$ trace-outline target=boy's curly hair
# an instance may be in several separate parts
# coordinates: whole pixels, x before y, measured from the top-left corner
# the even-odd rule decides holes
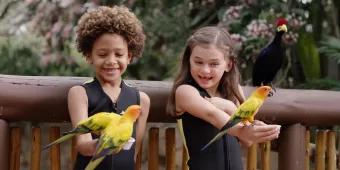
[[[124,37],[127,42],[128,46],[128,51],[132,53],[132,58],[136,58],[140,57],[142,53],[144,48],[145,36],[143,29],[142,24],[138,19],[134,13],[130,12],[128,8],[122,6],[118,6],[110,7],[102,6],[92,11],[86,12],[79,20],[76,32],[76,43],[78,51],[82,53],[84,56],[88,57],[91,52],[95,40],[105,33],[115,33],[120,35]]]

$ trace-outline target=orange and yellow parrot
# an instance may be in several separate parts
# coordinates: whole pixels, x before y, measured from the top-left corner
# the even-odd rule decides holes
[[[85,170],[92,170],[96,168],[100,162],[104,159],[106,155],[114,154],[118,153],[122,149],[125,144],[127,144],[131,137],[133,132],[133,125],[139,116],[141,111],[141,107],[138,105],[132,105],[127,108],[127,109],[118,121],[119,122],[113,121],[103,130],[99,139],[98,142],[95,153]]]
[[[256,89],[246,101],[239,106],[235,112],[230,118],[228,122],[226,124],[221,130],[209,143],[204,146],[201,150],[205,149],[215,141],[219,139],[224,135],[226,134],[228,129],[241,122],[242,122],[245,126],[247,122],[252,123],[254,122],[254,118],[255,114],[262,105],[264,101],[268,96],[272,95],[272,88],[269,86],[261,86]]]

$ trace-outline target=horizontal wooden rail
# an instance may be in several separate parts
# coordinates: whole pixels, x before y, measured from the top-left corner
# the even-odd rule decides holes
[[[74,85],[80,84],[90,78],[86,77],[64,77],[30,76],[22,76],[0,75],[0,118],[10,122],[17,121],[44,122],[58,122],[69,121],[66,98],[68,89]],[[289,124],[299,123],[305,125],[310,125],[329,126],[339,124],[340,120],[340,109],[339,105],[340,97],[340,92],[333,91],[313,90],[277,89],[275,95],[267,100],[256,117],[270,123]],[[171,87],[171,82],[157,81],[150,81],[128,80],[127,83],[147,93],[151,99],[151,109],[148,122],[174,122],[173,119],[165,115],[166,104]],[[243,87],[247,96],[253,89],[253,87]]]

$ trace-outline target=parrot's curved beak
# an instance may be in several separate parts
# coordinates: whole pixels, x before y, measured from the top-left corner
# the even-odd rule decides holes
[[[287,32],[288,30],[286,25],[284,24],[279,26],[278,25],[277,30],[278,32],[283,31],[283,32]]]
[[[276,93],[276,89],[275,88],[271,88],[273,89],[268,93],[268,97],[272,97],[274,94],[275,91]]]

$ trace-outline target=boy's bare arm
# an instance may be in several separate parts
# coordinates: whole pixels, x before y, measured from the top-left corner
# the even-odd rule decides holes
[[[147,120],[149,112],[150,104],[150,99],[148,95],[143,92],[140,92],[140,103],[142,110],[137,122],[136,129],[136,140],[135,153],[134,157],[135,161],[142,144],[143,139],[145,132]]]
[[[68,107],[72,125],[74,128],[80,121],[88,118],[88,113],[87,109],[88,104],[86,92],[84,88],[80,86],[74,86],[69,90],[68,97]],[[92,156],[95,150],[96,140],[93,140],[91,135],[89,132],[88,134],[78,135],[76,138],[76,147],[79,153],[80,152],[82,155],[87,156]]]

